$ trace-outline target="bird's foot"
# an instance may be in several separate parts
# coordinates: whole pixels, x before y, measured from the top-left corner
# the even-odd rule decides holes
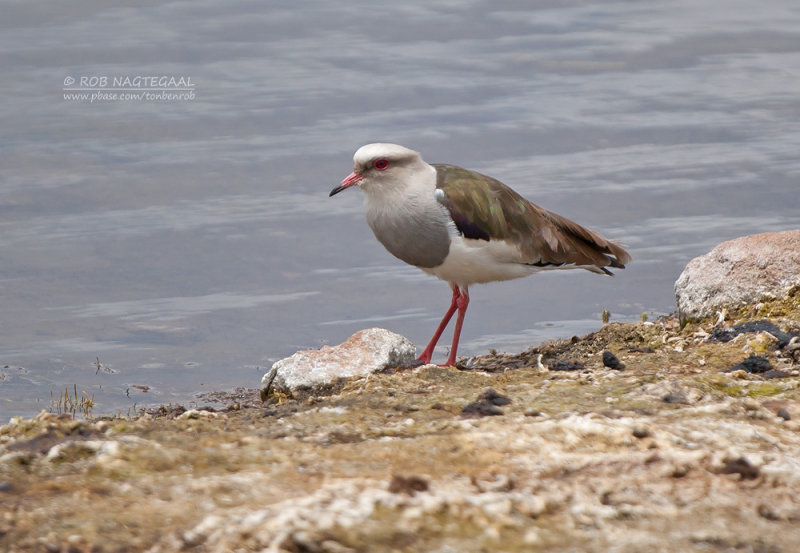
[[[451,357],[443,364],[436,365],[443,368],[448,367],[456,368],[457,369],[459,368],[456,361],[455,357]]]
[[[423,354],[414,361],[410,366],[415,367],[431,364],[432,355],[425,355]],[[443,368],[449,367],[458,368],[455,358],[448,358],[447,362],[443,364],[434,364],[437,366]]]

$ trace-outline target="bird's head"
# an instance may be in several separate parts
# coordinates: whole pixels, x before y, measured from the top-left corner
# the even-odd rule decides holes
[[[358,185],[367,193],[380,193],[381,190],[398,187],[409,181],[416,172],[423,168],[428,166],[422,159],[419,153],[399,145],[387,143],[374,143],[359,147],[354,156],[354,165],[353,172],[344,179],[341,183],[330,192],[330,197],[351,186]]]

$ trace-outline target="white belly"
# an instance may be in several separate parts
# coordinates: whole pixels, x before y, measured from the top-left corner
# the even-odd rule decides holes
[[[524,277],[540,271],[542,268],[521,263],[518,250],[513,246],[501,241],[491,241],[464,239],[460,236],[453,236],[447,258],[442,264],[432,268],[423,268],[424,271],[448,282],[457,284],[460,288],[465,288],[471,284],[507,280]]]

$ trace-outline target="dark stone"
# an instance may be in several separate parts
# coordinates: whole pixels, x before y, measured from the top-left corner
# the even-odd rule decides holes
[[[570,371],[581,370],[586,369],[584,365],[578,362],[572,361],[565,361],[559,360],[549,366],[549,369],[555,371]]]
[[[784,332],[772,322],[764,320],[740,323],[731,327],[720,328],[713,331],[709,341],[722,342],[727,342],[741,334],[747,333],[768,332],[778,339],[777,348],[780,349],[786,346],[793,337],[791,334]]]
[[[467,417],[473,417],[496,416],[503,415],[503,411],[497,406],[507,405],[511,403],[511,399],[499,393],[492,388],[488,388],[480,394],[475,402],[471,402],[462,409],[462,416]]]
[[[602,355],[602,359],[603,365],[609,368],[616,370],[621,370],[625,368],[625,366],[611,351],[605,350]]]
[[[779,369],[771,369],[761,374],[761,377],[765,379],[771,379],[788,378],[792,376],[789,372]]]
[[[758,477],[761,471],[756,467],[752,466],[745,458],[741,457],[737,459],[726,461],[724,465],[719,470],[718,468],[717,473],[724,474],[739,474],[742,480],[750,479],[754,479]]]
[[[410,496],[414,495],[417,492],[423,492],[429,490],[429,483],[424,479],[417,476],[412,476],[406,477],[398,475],[393,475],[390,481],[388,489],[391,493],[404,493]]]
[[[752,355],[743,361],[733,366],[725,371],[723,372],[732,372],[742,370],[752,374],[764,373],[773,369],[769,361],[766,357]]]
[[[639,439],[645,438],[651,436],[651,432],[648,428],[641,426],[635,426],[632,432],[633,436]]]
[[[162,417],[171,420],[178,417],[188,410],[182,405],[174,405],[170,404],[166,406],[162,405],[154,409],[145,410],[147,412],[155,417]]]
[[[791,420],[791,417],[789,413],[785,408],[782,408],[777,411],[777,416],[785,420]]]
[[[628,349],[629,352],[634,353],[641,353],[650,354],[655,353],[655,351],[652,347],[646,346],[648,347],[633,347]]]
[[[664,402],[672,404],[691,404],[685,394],[681,393],[669,393],[662,398]]]
[[[486,401],[494,405],[500,406],[507,405],[511,403],[511,399],[504,395],[500,394],[492,388],[487,388],[477,397],[478,401]]]
[[[486,401],[479,401],[475,402],[471,402],[462,409],[462,416],[469,418],[469,417],[473,417],[477,418],[487,416],[498,416],[503,415],[503,411],[498,407]]]

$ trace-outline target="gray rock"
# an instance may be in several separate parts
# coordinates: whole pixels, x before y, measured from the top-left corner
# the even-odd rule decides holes
[[[290,393],[300,389],[309,389],[333,383],[340,379],[364,375],[388,368],[412,364],[415,358],[415,346],[403,336],[381,328],[370,328],[357,332],[344,342],[336,346],[324,346],[318,350],[302,350],[273,364],[272,368],[262,379],[262,398],[272,389]]]
[[[675,290],[678,311],[681,321],[713,316],[718,310],[728,307],[734,308],[765,300],[785,297],[792,288],[800,284],[800,229],[782,232],[757,234],[739,238],[720,244],[709,253],[691,260],[675,283]]]
[[[632,393],[633,397],[655,397],[667,403],[673,403],[691,405],[698,403],[704,396],[703,392],[699,389],[685,384],[676,379],[668,379],[649,384],[645,384],[637,390]]]

